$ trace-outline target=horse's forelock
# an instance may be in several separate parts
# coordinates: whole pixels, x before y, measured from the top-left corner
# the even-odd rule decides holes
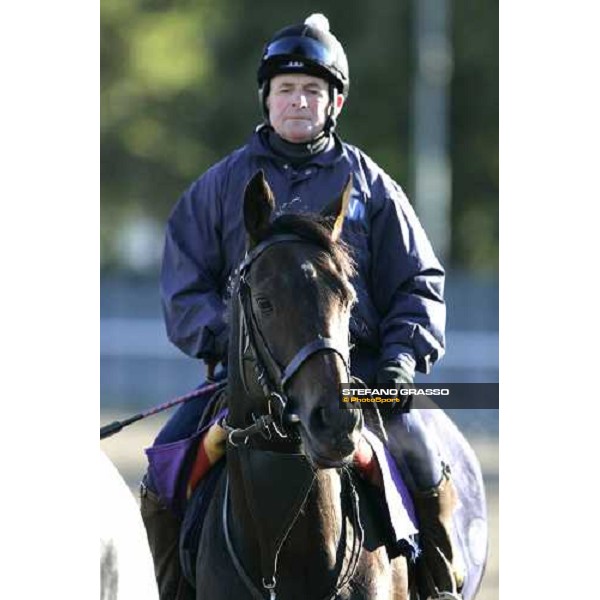
[[[339,277],[340,273],[348,281],[355,273],[355,265],[350,253],[350,248],[342,240],[334,241],[331,236],[331,227],[326,218],[317,215],[295,214],[283,214],[273,221],[269,229],[268,236],[283,234],[294,234],[323,248],[332,259],[339,272],[337,274],[329,269],[331,275]]]

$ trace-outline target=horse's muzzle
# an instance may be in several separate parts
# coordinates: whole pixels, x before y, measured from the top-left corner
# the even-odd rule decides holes
[[[350,462],[357,447],[363,422],[362,411],[354,409],[343,409],[336,407],[315,407],[311,412],[308,427],[303,427],[303,436],[306,453],[317,466],[327,468],[344,466]]]

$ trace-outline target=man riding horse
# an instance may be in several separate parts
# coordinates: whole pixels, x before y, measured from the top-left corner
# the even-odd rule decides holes
[[[350,323],[352,342],[351,361],[353,374],[369,384],[398,388],[413,384],[415,369],[426,374],[444,353],[445,306],[443,298],[444,272],[421,225],[402,189],[361,150],[342,141],[333,131],[349,92],[349,72],[346,54],[323,15],[312,15],[303,23],[280,30],[265,46],[258,70],[259,99],[265,122],[254,131],[248,143],[209,169],[181,196],[168,221],[161,280],[164,313],[169,339],[186,354],[213,364],[226,361],[229,334],[226,315],[231,276],[245,252],[245,230],[238,204],[247,183],[258,170],[262,170],[279,203],[276,212],[317,212],[339,195],[350,175],[354,186],[341,238],[351,247],[357,273],[352,281],[358,297]],[[456,494],[448,466],[427,434],[418,411],[407,408],[381,412],[391,452],[411,488],[419,522],[420,555],[417,566],[420,579],[430,597],[458,598],[462,577],[456,567],[450,532]],[[146,524],[162,600],[187,598],[178,563],[179,520],[160,502],[150,477],[145,478],[142,496],[142,514]],[[180,408],[160,432],[154,444],[164,444],[187,437],[195,431],[204,406],[191,401]]]

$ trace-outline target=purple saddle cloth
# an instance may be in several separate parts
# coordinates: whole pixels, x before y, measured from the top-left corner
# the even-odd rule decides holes
[[[372,447],[380,468],[383,482],[383,491],[389,515],[389,519],[396,541],[404,540],[408,542],[413,555],[418,552],[415,537],[418,532],[416,514],[412,498],[404,480],[401,475],[392,456],[389,451],[375,434],[365,427],[362,434]]]
[[[214,417],[200,428],[191,436],[174,442],[152,446],[145,449],[149,464],[148,473],[156,493],[170,510],[181,517],[185,512],[187,501],[187,484],[196,455],[199,443],[205,433],[213,424],[221,419],[227,414],[227,409],[222,409]],[[213,397],[207,405],[206,411],[208,411],[217,399]]]

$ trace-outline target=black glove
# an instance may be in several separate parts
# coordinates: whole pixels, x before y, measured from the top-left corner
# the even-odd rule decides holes
[[[226,326],[222,330],[219,335],[215,336],[209,332],[210,337],[204,339],[209,341],[208,343],[205,341],[206,348],[201,357],[207,368],[207,382],[214,382],[218,380],[215,376],[218,365],[221,362],[225,368],[228,361],[228,352],[229,330]]]
[[[376,381],[379,386],[385,384],[399,389],[401,387],[411,386],[414,382],[414,372],[407,369],[397,360],[388,360],[380,367],[376,377]]]
[[[382,365],[379,370],[376,377],[376,383],[378,387],[401,389],[409,389],[413,387],[414,381],[414,372],[410,371],[402,366],[400,362],[396,360],[389,360]],[[395,409],[406,413],[410,410],[413,396],[400,396],[400,402],[393,405]]]

